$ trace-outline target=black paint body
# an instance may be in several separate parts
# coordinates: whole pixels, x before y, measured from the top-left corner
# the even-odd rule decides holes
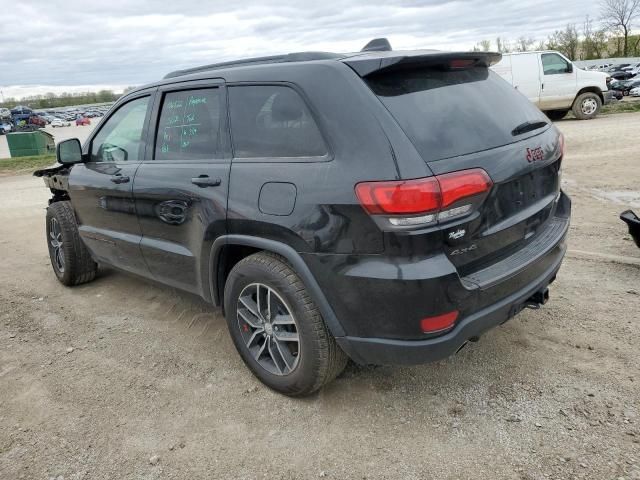
[[[547,286],[554,279],[563,258],[571,204],[559,187],[561,155],[558,130],[552,126],[522,135],[506,146],[438,161],[428,161],[421,157],[391,114],[358,75],[358,63],[331,59],[224,68],[165,80],[124,96],[111,111],[136,96],[151,95],[144,135],[146,146],[144,158],[137,162],[82,163],[44,175],[54,194],[66,191],[76,211],[82,237],[97,261],[200,295],[208,301],[219,306],[230,252],[268,250],[283,255],[300,275],[342,348],[356,361],[372,363],[416,363],[441,358],[454,352],[467,340],[515,315],[531,295]],[[219,152],[211,158],[188,162],[154,160],[155,133],[163,94],[174,90],[217,86],[227,107],[228,87],[242,84],[287,85],[296,90],[306,102],[326,142],[328,154],[315,158],[234,158],[227,109],[221,122]],[[484,169],[495,183],[486,199],[473,215],[438,226],[404,231],[384,231],[360,205],[353,189],[359,181],[412,179],[477,167]],[[456,327],[447,334],[433,337],[421,332],[420,319],[455,310],[461,312]],[[540,147],[545,154],[541,161],[527,162],[525,149]],[[463,228],[467,234],[459,240],[449,240],[449,233]],[[192,180],[199,177],[211,179],[212,185],[198,186]],[[520,105],[495,105],[495,114]],[[82,148],[85,155],[90,151],[93,134]],[[118,175],[130,180],[116,184]]]

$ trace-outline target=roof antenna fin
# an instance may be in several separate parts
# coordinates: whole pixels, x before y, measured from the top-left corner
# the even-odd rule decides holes
[[[391,51],[392,49],[390,44],[387,38],[376,38],[367,43],[362,49],[361,52],[374,51]]]

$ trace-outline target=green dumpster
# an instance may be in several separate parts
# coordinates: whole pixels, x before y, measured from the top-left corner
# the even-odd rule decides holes
[[[21,157],[28,156],[43,155],[55,152],[55,143],[52,135],[42,130],[37,130],[32,132],[24,132],[8,133],[6,136],[10,154],[11,157]]]

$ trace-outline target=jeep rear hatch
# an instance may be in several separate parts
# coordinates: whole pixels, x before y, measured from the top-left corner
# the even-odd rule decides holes
[[[383,52],[376,69],[372,63],[360,63],[360,57],[347,60],[391,114],[435,176],[439,187],[435,187],[435,197],[442,200],[446,195],[455,197],[454,202],[440,202],[430,210],[412,207],[409,219],[396,218],[396,213],[390,216],[387,230],[412,230],[414,239],[421,228],[427,236],[436,228],[442,232],[450,259],[464,276],[513,254],[540,236],[554,213],[559,190],[559,172],[561,149],[559,134],[545,115],[509,84],[487,67],[500,55],[476,53],[450,54],[399,55],[395,52]],[[412,189],[405,197],[422,199],[430,197],[426,183],[433,183],[435,179],[429,177],[422,179],[408,178],[387,197],[402,200],[403,190]],[[365,183],[357,192],[362,203],[370,213],[375,212],[377,205],[369,205],[385,195],[370,188]],[[453,174],[456,180],[451,188],[445,184]],[[486,182],[478,172],[489,174],[490,181]],[[404,205],[391,205],[400,211]]]

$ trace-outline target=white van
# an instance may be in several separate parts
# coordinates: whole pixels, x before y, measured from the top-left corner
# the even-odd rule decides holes
[[[610,102],[613,94],[607,89],[608,74],[600,72],[583,70],[577,67],[563,55],[554,51],[538,51],[534,52],[508,53],[503,55],[502,60],[491,68],[510,83],[533,102],[553,120],[558,120],[562,118],[571,110],[578,119],[592,119],[599,113],[602,105]]]

